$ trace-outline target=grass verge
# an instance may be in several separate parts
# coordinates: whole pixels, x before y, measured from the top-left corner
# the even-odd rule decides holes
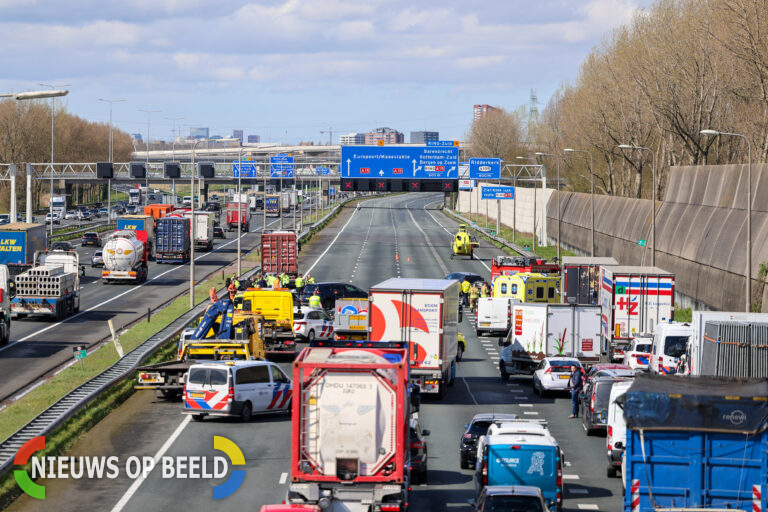
[[[60,235],[54,235],[51,241],[66,241],[81,238],[84,232],[77,232],[79,233],[69,234],[65,233]],[[116,224],[109,224],[111,225],[106,225],[90,228],[89,231],[101,233],[100,232],[110,231],[115,229]],[[78,228],[79,230],[84,228]]]

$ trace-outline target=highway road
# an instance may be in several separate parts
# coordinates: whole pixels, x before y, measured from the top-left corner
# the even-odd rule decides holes
[[[161,305],[189,287],[189,265],[182,265],[149,263],[149,279],[142,285],[118,284],[101,284],[101,268],[91,268],[91,255],[100,248],[79,246],[79,241],[75,240],[81,264],[86,265],[86,275],[81,280],[81,292],[80,313],[58,322],[41,317],[30,317],[11,321],[11,341],[6,347],[0,347],[0,375],[5,375],[0,384],[0,402],[4,401],[35,379],[72,358],[72,347],[76,345],[92,345],[110,335],[107,321],[111,318],[117,330],[147,313],[147,308],[154,308]],[[195,252],[195,275],[197,281],[217,269],[227,265],[236,259],[236,233],[225,231],[226,239],[216,239],[213,252]],[[241,239],[241,248],[244,252],[255,247],[260,239],[259,234],[263,226],[261,215],[254,215],[251,220],[252,231]],[[275,229],[279,224],[279,218],[267,218],[268,229]],[[292,213],[285,221],[284,226],[292,226]]]
[[[129,456],[182,455],[216,456],[212,438],[218,434],[234,441],[246,455],[245,479],[238,492],[214,503],[212,487],[224,481],[163,479],[157,469],[144,480],[129,481],[123,474],[115,480],[40,480],[47,488],[48,504],[23,496],[8,509],[12,511],[48,511],[52,502],[58,511],[80,510],[83,503],[97,504],[100,509],[131,512],[150,510],[257,510],[261,504],[279,503],[287,496],[290,447],[290,417],[282,415],[259,417],[246,424],[231,420],[213,418],[197,424],[180,414],[181,403],[156,399],[151,392],[139,392],[87,434],[69,455],[100,456],[119,455],[123,461]],[[410,511],[471,510],[468,501],[474,497],[473,471],[460,469],[458,447],[466,423],[478,412],[508,412],[548,421],[551,431],[566,452],[564,511],[591,510],[615,511],[621,508],[621,481],[605,477],[605,437],[586,437],[578,420],[568,419],[570,403],[567,396],[541,399],[532,393],[529,378],[519,378],[503,384],[498,375],[498,346],[495,338],[476,338],[471,316],[466,314],[460,328],[467,338],[468,349],[457,370],[457,382],[443,401],[425,400],[420,415],[423,428],[430,429],[428,484],[414,487],[410,499]],[[301,269],[312,273],[319,281],[334,280],[348,281],[365,288],[392,276],[439,278],[452,271],[470,271],[488,276],[490,260],[499,250],[482,242],[474,260],[458,258],[451,261],[449,243],[458,224],[436,210],[424,209],[441,201],[441,194],[406,194],[364,202],[359,209],[350,208],[301,251]]]

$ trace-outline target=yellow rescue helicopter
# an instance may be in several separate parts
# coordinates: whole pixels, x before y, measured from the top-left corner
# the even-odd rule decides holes
[[[459,226],[459,230],[454,237],[452,244],[452,249],[451,260],[457,255],[469,256],[472,260],[474,249],[480,245],[479,242],[473,241],[471,235],[468,233],[466,225],[463,224]]]

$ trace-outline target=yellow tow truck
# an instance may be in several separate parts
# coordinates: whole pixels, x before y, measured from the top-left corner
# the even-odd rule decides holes
[[[295,354],[293,303],[293,295],[288,289],[275,289],[249,288],[236,294],[234,298],[234,311],[233,320],[236,324],[246,318],[261,317],[260,332],[267,354]]]

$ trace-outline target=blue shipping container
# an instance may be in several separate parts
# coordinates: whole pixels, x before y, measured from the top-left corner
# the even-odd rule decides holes
[[[117,230],[144,231],[148,231],[145,226],[145,223],[150,221],[147,219],[133,219],[119,218],[117,222]]]
[[[691,379],[669,376],[652,376],[639,375],[624,397],[624,412],[628,427],[625,457],[625,477],[626,488],[623,511],[628,512],[651,512],[659,508],[700,509],[715,508],[767,512],[766,489],[768,485],[768,381],[729,381],[714,379]]]
[[[44,250],[47,246],[45,226],[38,224],[12,223],[4,226],[0,231],[0,264],[29,264],[33,262],[35,251]]]
[[[183,263],[189,260],[190,242],[190,218],[165,217],[157,220],[155,250],[157,263],[172,262],[179,262]]]

